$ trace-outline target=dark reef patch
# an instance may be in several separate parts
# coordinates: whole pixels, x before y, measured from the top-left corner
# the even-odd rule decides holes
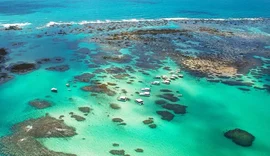
[[[147,125],[150,124],[154,123],[154,122],[153,118],[149,118],[143,121],[143,123]]]
[[[167,101],[163,100],[157,100],[154,102],[158,105],[163,105],[169,103]]]
[[[46,68],[46,70],[53,71],[64,72],[70,69],[69,66],[70,65],[60,65],[58,66],[54,66]]]
[[[88,73],[84,73],[80,75],[74,77],[75,79],[81,82],[90,82],[91,79],[95,77],[95,75],[93,74]]]
[[[154,124],[147,125],[151,128],[154,129],[158,126],[155,124]]]
[[[174,118],[174,114],[173,114],[168,111],[156,111],[157,114],[161,116],[161,119],[165,120],[170,121]]]
[[[133,58],[129,55],[105,55],[107,56],[102,56],[102,59],[112,62],[121,63],[129,63],[132,59],[130,58]]]
[[[179,97],[178,99],[175,95],[174,97],[174,94],[166,93],[167,94],[158,95],[158,97],[168,100],[172,102],[176,102],[179,101]]]
[[[13,25],[6,27],[5,30],[22,30],[22,28],[17,25]]]
[[[110,108],[117,110],[122,108],[117,104],[113,103],[112,103],[110,104]]]
[[[38,59],[35,61],[39,64],[54,63],[61,63],[65,61],[65,59],[61,57],[55,57],[51,58],[44,58]]]
[[[126,79],[131,75],[127,74],[117,74],[112,76],[116,79],[122,79],[120,80],[125,79]]]
[[[225,137],[232,140],[232,141],[238,145],[246,147],[251,146],[252,144],[255,139],[255,137],[251,134],[248,132],[247,131],[236,128],[237,129],[231,130],[230,130],[225,133],[224,134]]]
[[[109,95],[107,96],[112,96],[116,95],[116,92],[108,88],[109,87],[105,84],[92,84],[94,85],[90,85],[82,87],[81,89],[84,91],[96,93],[101,93]]]
[[[12,128],[12,134],[5,136],[0,139],[0,154],[16,156],[27,155],[39,155],[62,156],[77,156],[74,154],[70,154],[59,152],[57,152],[50,150],[44,146],[38,141],[35,139],[40,138],[60,138],[71,137],[77,134],[75,128],[65,125],[63,121],[49,116],[45,116],[35,119],[30,119],[14,125]]]
[[[93,110],[89,107],[80,107],[78,108],[80,112],[81,111],[83,113],[90,113],[91,110]]]
[[[253,85],[253,83],[251,82],[246,82],[236,81],[228,80],[225,80],[221,81],[222,83],[233,86],[245,86],[249,87]]]
[[[249,88],[245,88],[239,87],[238,89],[242,90],[243,91],[250,91],[250,89]]]
[[[0,73],[0,84],[4,83],[14,78],[14,76],[10,75],[7,73]]]
[[[126,70],[122,68],[116,67],[111,67],[104,70],[106,71],[106,72],[110,74],[115,74],[126,73]]]
[[[10,71],[10,72],[18,74],[24,74],[32,71],[37,69],[38,67],[35,63],[31,63],[22,62],[18,63],[10,65],[10,67],[8,68]]]
[[[160,89],[161,92],[173,92],[171,90],[167,89]]]
[[[111,153],[113,155],[117,155],[124,156],[125,154],[125,150],[110,150],[109,153]]]
[[[138,148],[134,150],[138,153],[142,153],[144,150],[140,148]]]
[[[30,101],[29,104],[30,105],[33,107],[35,107],[37,109],[44,109],[52,106],[52,102],[45,100],[40,99],[37,99]]]
[[[71,114],[71,118],[73,118],[77,121],[82,121],[87,120],[83,117],[78,115],[73,114],[72,116]]]
[[[124,120],[120,118],[113,118],[112,121],[115,122],[123,122]]]
[[[188,107],[183,105],[177,104],[165,104],[161,106],[166,109],[171,110],[176,114],[185,114],[186,112],[186,108]]]

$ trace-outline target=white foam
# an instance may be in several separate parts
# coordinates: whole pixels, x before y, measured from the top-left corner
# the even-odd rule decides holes
[[[17,26],[21,28],[32,24],[27,22],[25,23],[14,23],[0,24],[0,25],[6,28],[10,27],[11,26]]]

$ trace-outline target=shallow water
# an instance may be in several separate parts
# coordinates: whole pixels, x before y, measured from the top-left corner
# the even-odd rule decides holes
[[[76,127],[77,135],[68,139],[57,138],[38,139],[42,144],[52,150],[81,155],[109,155],[110,149],[124,149],[128,154],[135,155],[189,155],[193,156],[202,155],[241,155],[245,156],[260,155],[269,155],[268,133],[270,120],[269,111],[270,94],[266,91],[250,88],[249,92],[240,90],[235,86],[231,86],[219,83],[212,83],[203,78],[193,76],[183,70],[184,78],[175,80],[169,85],[151,86],[151,96],[143,98],[145,105],[140,106],[132,100],[140,97],[134,93],[144,87],[149,87],[155,75],[168,75],[169,71],[160,68],[151,70],[136,66],[137,58],[143,59],[136,52],[141,53],[132,46],[128,48],[118,49],[112,45],[91,42],[90,37],[97,35],[96,31],[89,35],[72,33],[65,35],[54,34],[49,36],[43,35],[40,39],[36,36],[45,32],[58,32],[58,28],[29,29],[25,27],[23,31],[1,31],[1,41],[8,36],[8,40],[1,42],[1,47],[6,47],[10,53],[6,65],[20,61],[31,62],[44,57],[62,57],[66,60],[62,63],[54,63],[42,64],[38,70],[22,75],[15,75],[14,79],[0,85],[1,117],[1,137],[10,133],[9,128],[15,123],[31,118],[42,116],[47,113],[56,118],[64,114],[65,124]],[[126,84],[129,79],[117,80],[107,73],[96,74],[94,79],[98,79],[103,83],[109,82],[116,83],[119,88],[113,88],[118,95],[111,97],[101,93],[96,96],[90,96],[91,93],[81,91],[80,88],[88,83],[73,82],[74,76],[87,72],[92,73],[97,68],[89,68],[88,64],[96,62],[100,69],[105,69],[113,65],[124,69],[128,65],[135,69],[135,73],[128,73],[135,78],[133,84]],[[174,119],[169,122],[161,119],[156,110],[164,110],[154,102],[161,93],[159,89],[170,89],[176,94],[176,90],[183,95],[177,103],[187,105],[187,114],[181,115],[176,114]],[[225,138],[223,134],[227,129],[242,128],[257,137],[252,146],[244,148],[234,144],[231,140]],[[132,55],[131,63],[103,62],[101,58],[107,52],[114,54]],[[41,110],[37,110],[28,105],[29,101],[36,98],[45,98],[54,102],[52,107]],[[77,109],[82,106],[90,106],[93,110],[82,123],[70,118],[69,112],[82,115]],[[68,64],[71,68],[64,72],[57,72],[44,70],[50,65]],[[174,71],[180,68],[170,57],[163,61],[162,67],[168,66]],[[149,117],[153,117],[157,128],[152,130],[141,122]],[[251,25],[255,29],[247,29],[256,36],[257,30],[264,28],[264,25],[260,25],[260,21],[256,21],[258,26]],[[121,117],[127,125],[120,126],[110,120],[115,117]],[[239,25],[237,29],[224,27],[230,30],[236,30],[235,33],[247,33],[245,26]],[[117,97],[124,95],[132,99],[130,102],[118,102]],[[114,110],[109,107],[109,103],[116,103],[121,106],[121,110]],[[187,25],[175,22],[173,29],[185,28]],[[187,44],[194,48],[202,43],[190,40]],[[146,50],[143,54],[150,58],[156,54]],[[52,87],[58,88],[58,94],[49,92]],[[156,29],[163,29],[170,25],[157,26],[151,25]],[[144,153],[135,153],[136,148],[144,148]],[[24,41],[23,45],[16,46],[11,43]],[[89,52],[78,51],[79,48],[89,48]],[[112,143],[120,143],[119,148],[112,147]],[[68,81],[71,85],[70,92],[65,85]],[[103,78],[97,78],[98,74],[108,76]],[[243,77],[244,81],[251,81],[251,78]],[[139,70],[146,72],[151,75],[143,75]],[[264,37],[269,34],[260,33],[260,37]],[[265,81],[257,84],[261,85],[270,82]],[[121,89],[125,89],[127,93],[122,93]],[[152,29],[146,24],[146,29]],[[68,32],[68,27],[62,28]],[[176,46],[183,47],[182,43]],[[125,26],[120,29],[125,31]],[[190,50],[191,55],[195,51]],[[105,25],[115,25],[109,23]]]

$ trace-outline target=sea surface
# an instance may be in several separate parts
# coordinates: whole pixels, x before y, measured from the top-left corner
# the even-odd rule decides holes
[[[37,63],[39,59],[61,57],[64,62],[56,63],[51,62],[42,64],[35,70],[23,74],[9,73],[14,78],[4,83],[0,83],[0,137],[5,137],[13,134],[11,129],[14,124],[33,118],[43,117],[47,112],[50,116],[57,118],[64,114],[63,120],[66,124],[76,128],[77,135],[66,138],[40,138],[36,139],[45,147],[54,151],[75,154],[79,156],[109,156],[111,149],[123,150],[132,156],[264,156],[270,156],[270,88],[269,55],[263,55],[270,52],[270,0],[264,0],[116,0],[0,0],[0,48],[5,48],[8,53],[1,72],[6,72],[10,66],[19,62]],[[198,76],[192,71],[190,66],[186,66],[177,60],[179,54],[195,58],[207,54],[223,53],[228,59],[232,59],[236,56],[251,56],[258,59],[260,63],[252,66],[244,73],[235,73],[216,82],[208,81],[210,77]],[[93,85],[95,82],[78,82],[74,77],[87,72],[96,76],[90,80],[97,80],[102,84],[115,83],[117,86],[107,86],[116,93],[112,97],[102,93],[94,94],[90,92],[85,92],[81,88],[88,85]],[[225,131],[240,127],[256,137],[251,147],[244,147],[237,145],[223,135]],[[175,102],[168,102],[187,106],[186,113],[178,114],[170,110],[166,110],[156,103],[162,93],[160,89],[167,89],[179,99]],[[184,78],[178,78],[169,84],[151,85],[156,76],[169,76],[173,74],[183,74]],[[54,103],[51,107],[43,109],[35,109],[29,105],[29,101],[37,98],[46,99]],[[158,32],[125,36],[131,32],[142,30],[189,30],[186,35],[164,32]],[[163,120],[157,111],[168,111],[175,115],[171,121]],[[240,86],[221,83],[227,79],[250,83],[253,84]],[[69,69],[65,71],[51,71],[46,68],[58,65],[68,65]],[[142,97],[137,94],[145,87],[151,88],[151,97]],[[109,73],[109,69],[116,67],[124,70],[121,78],[116,78],[117,73]],[[83,116],[87,120],[79,122],[70,117],[70,112]],[[152,117],[157,127],[153,129],[142,122]],[[77,107],[90,107],[92,112],[85,116]],[[126,125],[122,125],[112,122],[112,118],[122,118]],[[127,96],[131,101],[121,102],[116,99],[122,96]],[[10,26],[18,26],[23,30],[4,30]],[[119,105],[121,109],[115,110],[110,107],[111,102]],[[144,105],[140,106],[134,100],[140,98],[144,99]],[[125,56],[128,60],[114,61],[119,57]],[[50,92],[53,87],[58,88],[58,93]],[[252,72],[265,71],[259,76]],[[109,42],[109,37],[120,37]],[[135,152],[137,148],[143,149],[142,153]],[[112,143],[118,143],[120,147],[113,147]],[[107,61],[104,56],[114,58]],[[237,79],[237,74],[241,74],[241,80]],[[0,151],[1,156],[9,155]],[[160,39],[160,45],[155,43]],[[114,40],[120,40],[115,44]],[[69,83],[70,87],[65,86]]]

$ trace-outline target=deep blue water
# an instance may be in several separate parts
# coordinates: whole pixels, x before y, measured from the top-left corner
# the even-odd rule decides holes
[[[28,22],[38,24],[48,23],[50,21],[62,21],[67,22],[71,21],[94,20],[103,20],[138,19],[174,18],[178,17],[189,18],[243,18],[266,17],[270,17],[270,0],[189,0],[57,0],[59,1],[51,0],[0,0],[0,23],[13,23],[17,22],[19,23]]]

